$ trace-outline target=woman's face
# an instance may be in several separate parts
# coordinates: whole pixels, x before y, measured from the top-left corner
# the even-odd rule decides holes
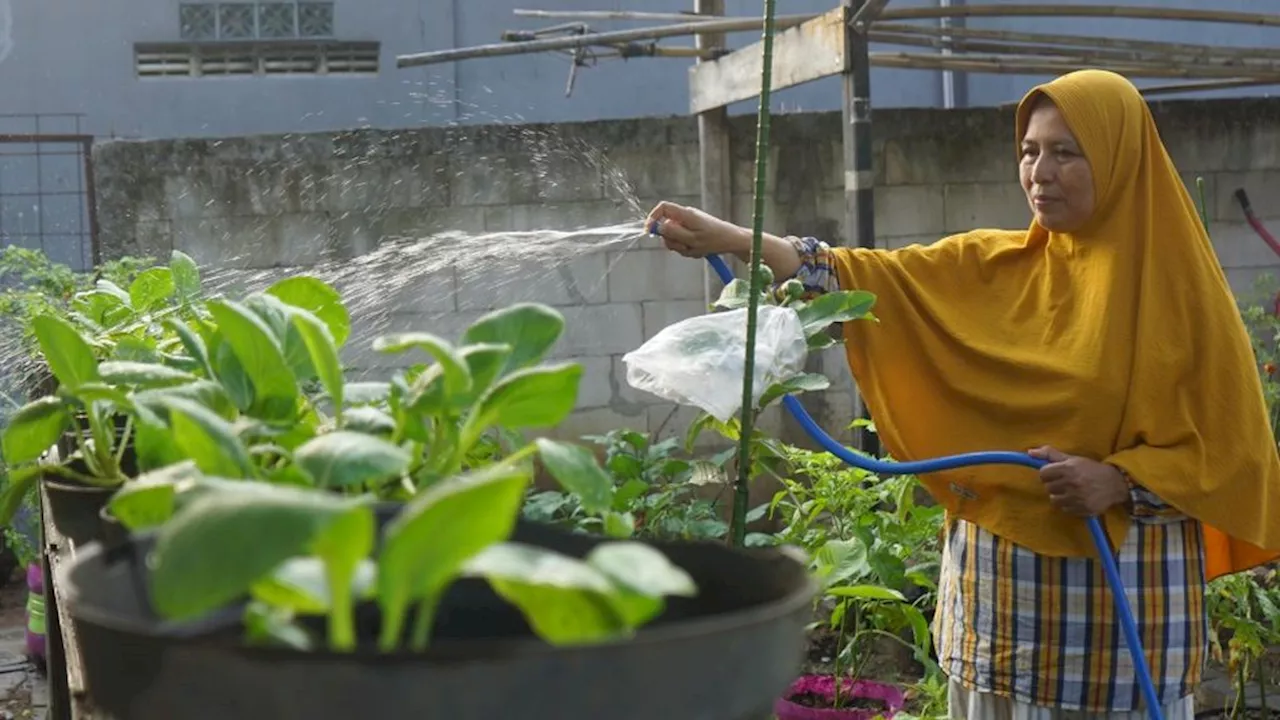
[[[1020,180],[1032,212],[1040,225],[1052,232],[1070,233],[1080,228],[1092,217],[1095,201],[1091,168],[1078,143],[1058,109],[1051,101],[1042,98],[1032,110],[1021,145]]]

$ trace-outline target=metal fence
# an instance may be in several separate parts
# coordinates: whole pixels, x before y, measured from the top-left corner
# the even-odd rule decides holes
[[[100,259],[91,150],[94,138],[81,130],[82,116],[77,114],[0,114],[0,243],[41,250],[53,260],[82,271],[97,265]]]

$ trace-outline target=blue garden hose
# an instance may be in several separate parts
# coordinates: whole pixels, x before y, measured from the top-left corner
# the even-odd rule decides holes
[[[1024,453],[1005,451],[974,452],[911,462],[887,462],[854,453],[826,433],[807,412],[796,397],[788,395],[783,398],[784,405],[809,436],[827,451],[850,465],[869,472],[888,475],[915,475],[980,465],[1018,465],[1038,470],[1048,463]],[[1163,720],[1162,709],[1153,684],[1137,628],[1109,541],[1098,517],[1089,517],[1087,522],[1102,563],[1105,575],[1113,595],[1123,631],[1151,720]],[[710,255],[706,258],[723,283],[729,284],[735,277],[727,265],[718,255]],[[651,227],[652,234],[657,234],[657,227]]]

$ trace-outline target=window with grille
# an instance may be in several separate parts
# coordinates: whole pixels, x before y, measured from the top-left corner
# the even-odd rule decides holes
[[[335,39],[334,2],[264,0],[253,2],[204,2],[179,4],[179,43],[140,43],[135,46],[136,73],[140,77],[207,77],[249,75],[329,75],[376,74],[379,70],[380,43],[374,42],[349,42]]]
[[[334,36],[334,2],[312,2],[300,1],[218,2],[184,3],[179,6],[180,39],[191,41],[225,40],[230,41],[310,38],[328,38]]]

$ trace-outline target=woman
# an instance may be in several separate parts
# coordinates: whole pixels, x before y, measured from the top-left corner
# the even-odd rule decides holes
[[[846,323],[847,358],[888,451],[898,458],[922,458],[975,450],[1025,448],[1048,462],[1036,478],[1023,468],[983,466],[921,478],[948,515],[944,560],[934,631],[940,661],[950,680],[950,717],[987,720],[1073,717],[1144,718],[1143,699],[1083,516],[1101,516],[1112,541],[1166,719],[1190,719],[1206,650],[1205,582],[1280,557],[1280,467],[1249,340],[1211,245],[1138,90],[1117,74],[1081,70],[1031,90],[1018,106],[1016,126],[1021,182],[1034,217],[1026,231],[980,230],[894,251],[830,247],[814,239],[765,237],[762,258],[779,278],[797,277],[814,291],[861,288],[876,293],[878,323]],[[663,202],[651,214],[668,248],[691,258],[719,252],[749,258],[751,233],[695,210]]]

